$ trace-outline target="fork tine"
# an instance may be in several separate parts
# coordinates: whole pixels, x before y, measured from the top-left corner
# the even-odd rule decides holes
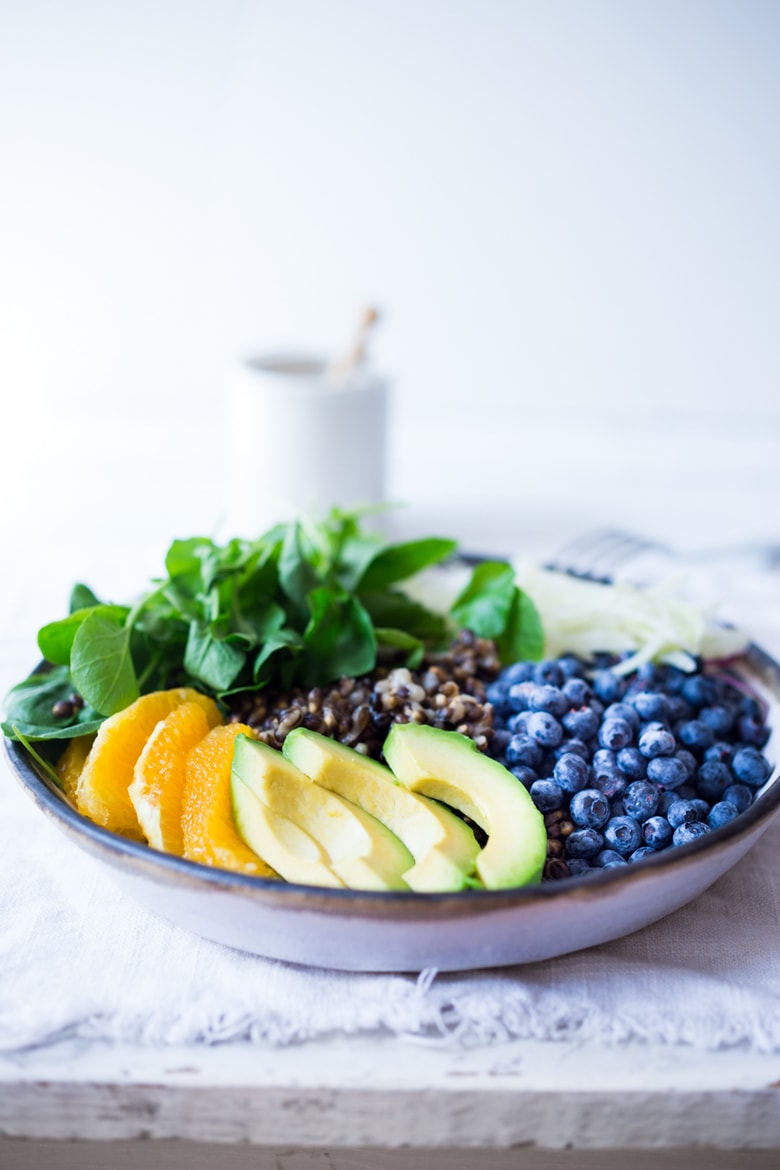
[[[565,544],[544,567],[581,578],[601,582],[610,582],[615,569],[634,556],[654,546],[654,542],[634,534],[612,529],[599,529],[577,537]]]

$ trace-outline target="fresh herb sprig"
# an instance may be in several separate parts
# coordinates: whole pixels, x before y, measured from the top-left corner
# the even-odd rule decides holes
[[[221,546],[205,536],[173,541],[165,558],[165,575],[131,607],[101,602],[84,584],[74,587],[68,616],[40,628],[39,649],[50,666],[14,687],[6,701],[5,735],[31,740],[62,739],[94,731],[105,718],[126,707],[143,693],[176,685],[192,685],[222,701],[269,686],[324,685],[343,675],[359,676],[372,670],[380,657],[418,666],[426,650],[445,645],[457,626],[496,640],[503,661],[542,656],[542,630],[532,601],[515,586],[512,568],[503,562],[480,563],[448,614],[437,613],[409,597],[400,585],[416,574],[453,556],[456,541],[434,537],[390,545],[361,527],[359,514],[333,510],[323,522],[299,520],[276,526],[255,541],[234,539]]]

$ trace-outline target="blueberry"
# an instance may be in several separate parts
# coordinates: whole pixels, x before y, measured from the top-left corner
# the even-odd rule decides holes
[[[595,857],[604,846],[604,839],[601,833],[592,828],[582,828],[574,831],[566,839],[566,853],[573,858],[582,858],[589,859]]]
[[[707,817],[707,823],[711,829],[716,829],[728,823],[739,815],[738,811],[734,804],[728,801],[720,801],[713,805]]]
[[[733,782],[733,776],[727,765],[714,761],[704,762],[699,770],[696,786],[700,796],[712,804],[721,800],[725,791]]]
[[[537,773],[531,768],[523,764],[519,764],[509,769],[514,776],[523,784],[526,789],[530,789],[531,785],[537,780]]]
[[[642,836],[645,844],[655,849],[663,849],[672,841],[673,829],[666,817],[659,815],[654,815],[644,822],[642,829]]]
[[[556,758],[560,758],[561,755],[569,753],[581,756],[585,761],[589,761],[591,756],[591,748],[581,739],[573,738],[565,741],[555,749]]]
[[[699,821],[682,824],[675,829],[672,844],[676,846],[687,844],[710,832],[710,828],[706,823]]]
[[[639,861],[646,857],[654,855],[656,851],[652,846],[644,845],[639,847],[630,854],[627,860],[632,863]]]
[[[741,740],[745,743],[761,748],[765,745],[769,738],[769,729],[762,720],[754,719],[750,717],[744,716],[739,719],[739,732]]]
[[[704,760],[707,762],[713,761],[727,764],[731,763],[735,750],[732,744],[722,741],[717,741],[704,752]]]
[[[575,793],[571,798],[570,807],[570,818],[578,827],[600,829],[610,818],[610,806],[609,801],[603,793],[596,789],[585,789]]]
[[[485,692],[486,700],[492,704],[496,714],[506,714],[510,709],[508,699],[508,689],[507,685],[500,681],[494,681],[485,688]]]
[[[610,670],[598,670],[593,679],[593,690],[597,697],[607,704],[618,701],[622,696],[626,687],[624,680]]]
[[[557,719],[548,712],[536,711],[531,714],[527,724],[528,734],[544,747],[557,747],[563,737],[563,729]]]
[[[698,767],[698,763],[695,756],[688,750],[683,748],[677,750],[674,754],[674,758],[683,763],[687,771],[688,777],[693,777],[696,772]]]
[[[657,684],[659,677],[659,669],[654,663],[649,662],[641,665],[636,669],[635,676],[638,682],[651,686]]]
[[[626,789],[623,798],[626,814],[641,822],[654,815],[658,807],[659,795],[658,787],[648,781],[639,781],[631,783]]]
[[[614,801],[614,798],[620,798],[625,791],[627,783],[626,777],[620,772],[616,770],[614,772],[602,771],[594,778],[594,785],[600,791],[609,799]]]
[[[675,738],[670,731],[661,724],[656,722],[652,722],[645,725],[640,734],[638,742],[638,747],[640,751],[646,758],[651,759],[660,756],[670,756],[674,753],[676,746]]]
[[[627,864],[626,858],[616,851],[612,849],[604,849],[598,853],[594,859],[594,865],[603,868],[610,868]]]
[[[694,796],[690,801],[691,804],[697,812],[697,819],[704,821],[708,816],[710,809],[710,802]]]
[[[533,671],[533,679],[537,684],[548,685],[558,689],[564,681],[564,674],[559,662],[555,660],[543,660],[536,664]]]
[[[678,792],[673,790],[661,792],[659,799],[658,810],[658,815],[667,816],[669,808],[680,799]]]
[[[599,743],[605,748],[616,751],[630,744],[633,738],[633,730],[630,724],[622,718],[605,718],[601,725],[598,735]]]
[[[585,668],[583,662],[574,655],[566,655],[558,658],[558,664],[566,680],[570,679],[577,678],[583,674]]]
[[[763,716],[761,705],[755,697],[738,693],[739,713],[757,721],[761,720]]]
[[[586,706],[591,693],[590,689],[587,683],[581,678],[569,677],[564,683],[561,689],[572,707],[577,708]]]
[[[506,726],[509,731],[514,734],[527,734],[527,727],[531,712],[527,711],[514,712],[506,721]]]
[[[681,689],[683,697],[694,707],[699,708],[716,704],[718,697],[718,690],[714,681],[698,673],[689,677],[683,684]]]
[[[611,799],[611,808],[612,818],[621,817],[625,816],[625,809],[621,797]]]
[[[586,761],[581,756],[570,753],[566,753],[559,758],[555,764],[553,774],[555,780],[565,792],[575,793],[587,787],[590,769]]]
[[[532,711],[546,711],[557,717],[564,715],[569,709],[569,701],[560,689],[551,685],[536,685],[528,695],[528,708]]]
[[[701,719],[695,719],[680,723],[677,727],[677,736],[688,748],[703,751],[712,746],[715,741],[715,734],[711,727]]]
[[[530,789],[531,798],[540,812],[549,812],[560,808],[564,802],[564,794],[560,786],[552,780],[546,779],[538,779],[533,782]]]
[[[617,752],[616,762],[618,770],[631,780],[643,779],[647,772],[647,760],[636,747],[626,747]]]
[[[699,713],[699,719],[706,723],[711,729],[716,736],[728,735],[732,727],[734,720],[733,712],[726,707],[722,706],[703,707]]]
[[[522,764],[532,768],[537,768],[542,760],[542,750],[536,740],[525,734],[515,734],[511,738],[505,752],[507,763],[511,765]]]
[[[668,696],[666,722],[673,723],[688,720],[694,717],[696,710],[679,695]]]
[[[635,709],[627,703],[621,702],[617,702],[608,706],[604,712],[603,720],[621,719],[628,723],[634,733],[638,733],[640,726],[640,719]]]
[[[510,665],[501,671],[498,680],[508,688],[513,685],[532,680],[535,664],[526,661],[522,661]]]
[[[669,703],[666,695],[658,692],[648,691],[639,691],[631,697],[631,704],[642,721],[665,721],[669,715]]]
[[[594,752],[592,761],[594,770],[603,770],[617,771],[617,760],[616,753],[607,748],[599,748]]]
[[[604,838],[608,846],[626,857],[641,845],[641,832],[639,824],[633,817],[626,815],[612,817],[604,828]]]
[[[489,742],[488,751],[489,755],[496,759],[503,759],[506,748],[512,736],[508,730],[501,728],[497,728]]]
[[[763,784],[770,772],[770,767],[764,756],[754,746],[746,746],[737,751],[732,762],[732,770],[739,781],[751,787],[758,787]]]
[[[599,726],[599,718],[591,708],[586,706],[581,706],[568,711],[563,715],[562,722],[564,727],[570,735],[586,740],[590,739],[597,734]]]
[[[740,813],[746,810],[753,802],[754,794],[752,790],[747,786],[743,784],[734,784],[727,788],[723,794],[723,800],[732,803]]]
[[[583,858],[568,858],[567,863],[571,876],[576,877],[591,872],[591,867],[588,861]]]
[[[536,684],[530,681],[526,681],[513,684],[509,687],[507,699],[508,704],[512,711],[524,711],[528,710],[528,703],[529,697]]]
[[[683,824],[687,824],[701,819],[699,811],[691,800],[680,800],[678,799],[670,805],[666,813],[666,817],[674,829]]]
[[[649,760],[647,766],[647,778],[664,789],[675,789],[681,786],[688,778],[689,773],[685,763],[675,756],[661,756]]]

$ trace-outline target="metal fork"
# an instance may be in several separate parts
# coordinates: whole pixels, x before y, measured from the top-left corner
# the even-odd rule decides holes
[[[671,549],[653,540],[636,534],[614,529],[598,529],[581,535],[564,544],[544,566],[547,569],[563,572],[575,577],[600,583],[611,583],[617,570],[629,561],[641,554],[652,550],[671,554]]]
[[[617,570],[642,553],[657,552],[682,563],[691,564],[745,558],[751,558],[759,562],[765,570],[777,570],[780,566],[780,544],[754,543],[700,549],[683,554],[661,542],[622,530],[605,528],[587,532],[563,545],[543,567],[584,579],[604,583],[611,583]]]

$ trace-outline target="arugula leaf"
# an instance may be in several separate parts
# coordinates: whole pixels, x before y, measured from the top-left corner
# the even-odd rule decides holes
[[[70,671],[78,693],[101,714],[109,716],[126,707],[139,697],[140,692],[130,650],[131,628],[102,613],[91,612],[76,631],[71,652]]]
[[[128,607],[100,604],[78,609],[63,619],[45,625],[38,631],[38,646],[43,656],[47,661],[60,665],[69,665],[73,643],[78,629],[89,616],[95,614],[102,615],[121,624],[129,612]]]
[[[310,595],[311,617],[304,634],[306,656],[305,683],[310,686],[318,682],[329,682],[343,675],[359,675],[372,670],[376,660],[376,639],[371,618],[359,600],[342,590],[317,588]]]
[[[67,739],[97,730],[104,717],[87,703],[67,720],[53,716],[53,708],[57,702],[66,701],[75,688],[67,667],[61,666],[50,670],[35,673],[16,685],[7,695],[4,702],[6,718],[2,725],[2,731],[8,737],[17,739],[16,730],[30,740]]]
[[[208,627],[200,623],[191,624],[184,654],[183,667],[193,680],[200,682],[216,692],[226,691],[232,685],[239,674],[246,660],[246,652],[225,641],[215,638]]]
[[[422,641],[403,630],[378,627],[374,630],[380,653],[382,648],[386,647],[392,650],[400,650],[409,651],[405,660],[405,665],[411,669],[416,669],[421,663],[424,655],[425,647]]]
[[[278,567],[279,584],[284,594],[300,608],[305,607],[308,595],[321,583],[311,560],[311,550],[305,547],[302,528],[299,522],[295,521],[288,527],[282,547]]]
[[[380,550],[370,563],[357,585],[361,591],[378,591],[407,578],[434,564],[438,563],[454,553],[457,547],[457,541],[439,538],[428,538],[419,540],[392,545]]]

